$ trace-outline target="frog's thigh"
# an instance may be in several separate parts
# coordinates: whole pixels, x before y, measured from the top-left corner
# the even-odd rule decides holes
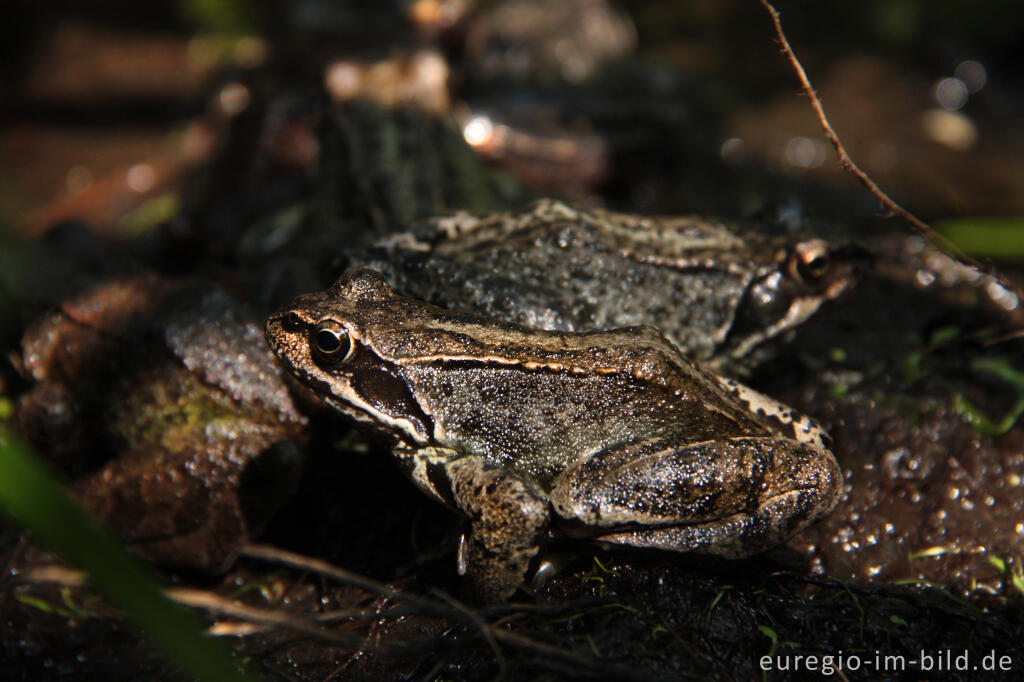
[[[489,463],[482,457],[464,457],[448,464],[446,469],[451,488],[452,499],[457,507],[471,519],[471,532],[465,557],[469,572],[479,596],[488,601],[506,599],[523,582],[531,560],[538,552],[541,537],[546,534],[549,512],[546,500],[539,496],[520,478]]]
[[[571,526],[583,526],[589,534],[610,542],[736,557],[754,553],[776,544],[826,515],[836,504],[841,488],[841,472],[831,453],[787,439],[763,438],[736,438],[718,442],[679,444],[669,439],[615,447],[594,454],[570,466],[556,481],[550,496],[554,511]]]

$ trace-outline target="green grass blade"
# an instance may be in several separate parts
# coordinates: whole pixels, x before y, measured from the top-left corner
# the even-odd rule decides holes
[[[944,236],[965,252],[972,255],[1003,259],[1019,260],[1024,258],[1024,217],[1001,218],[997,217],[968,217],[942,221],[937,226],[937,230]]]

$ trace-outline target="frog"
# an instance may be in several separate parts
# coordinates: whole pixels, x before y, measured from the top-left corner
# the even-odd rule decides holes
[[[325,291],[303,295],[268,317],[265,338],[287,372],[332,408],[387,444],[407,475],[426,494],[469,519],[469,531],[458,549],[458,572],[468,575],[472,593],[485,602],[506,600],[520,587],[551,538],[583,538],[610,544],[740,558],[774,547],[830,513],[840,496],[842,476],[825,431],[811,419],[682,355],[664,335],[649,325],[583,332],[542,330],[477,312],[445,309],[400,293],[376,270],[353,267]]]
[[[465,211],[426,220],[411,230],[380,239],[372,248],[350,251],[343,265],[373,267],[404,293],[447,308],[467,308],[549,331],[584,331],[650,324],[656,327],[687,356],[732,377],[745,377],[778,354],[801,326],[854,286],[870,256],[856,244],[832,244],[814,236],[766,233],[757,226],[697,215],[653,216],[576,207],[555,199],[541,199],[522,210],[482,214]]]

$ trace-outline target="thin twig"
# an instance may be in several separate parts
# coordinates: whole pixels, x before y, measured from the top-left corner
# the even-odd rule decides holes
[[[768,0],[759,0],[772,19],[776,34],[782,49],[797,75],[803,88],[809,99],[826,137],[835,148],[839,165],[854,175],[890,212],[903,218],[922,236],[943,251],[964,263],[994,278],[1001,286],[1014,293],[1019,301],[1024,302],[1024,292],[1015,284],[1007,280],[989,265],[984,264],[965,253],[958,247],[927,224],[904,208],[879,187],[851,158],[828,120],[821,102],[816,94],[803,66],[795,54],[783,30],[779,13]]]
[[[248,606],[209,591],[190,588],[168,588],[162,591],[172,601],[181,605],[201,609],[212,614],[245,620],[262,627],[278,627],[308,635],[335,644],[352,647],[362,644],[362,638],[332,632],[321,627],[317,621],[296,616],[282,611]],[[81,587],[87,584],[87,576],[85,572],[56,565],[31,568],[23,573],[22,580],[33,583],[50,583],[68,587]]]
[[[240,551],[240,555],[285,564],[301,570],[307,570],[399,600],[404,600],[431,615],[457,620],[478,630],[485,639],[491,638],[495,641],[540,655],[571,666],[583,676],[596,674],[624,680],[651,680],[657,677],[645,671],[614,664],[557,647],[510,631],[486,622],[480,616],[454,600],[444,603],[399,590],[385,584],[357,574],[319,559],[305,556],[268,545],[247,544]]]
[[[351,648],[365,646],[364,638],[327,630],[314,620],[303,618],[278,610],[254,607],[231,600],[209,591],[191,588],[167,588],[164,593],[177,603],[204,610],[208,613],[240,619],[266,626],[274,626],[303,634],[338,645]]]
[[[21,578],[27,582],[34,583],[51,583],[60,585],[64,587],[80,587],[87,584],[87,574],[83,571],[56,564],[50,564],[30,568],[22,572]]]
[[[358,574],[317,558],[306,556],[268,545],[250,543],[242,547],[239,555],[285,565],[302,570],[307,570],[317,574],[331,578],[341,583],[355,586],[391,599],[400,599],[417,607],[422,612],[441,617],[452,617],[453,608],[430,599],[426,599],[414,594],[402,592],[386,584]]]
[[[513,632],[484,620],[482,612],[474,612],[453,598],[445,597],[443,602],[402,591],[321,560],[266,545],[248,544],[241,549],[241,555],[287,565],[300,570],[310,571],[345,584],[354,585],[397,601],[404,601],[422,613],[458,621],[475,629],[496,652],[500,643],[550,659],[551,664],[557,663],[568,666],[574,672],[573,677],[606,677],[624,680],[649,680],[661,678],[641,669],[631,668],[583,655]],[[164,591],[169,598],[180,604],[218,614],[252,622],[262,626],[279,627],[353,649],[373,651],[377,653],[408,653],[421,650],[433,650],[443,643],[439,640],[407,643],[403,646],[372,644],[365,638],[332,632],[321,627],[315,618],[298,618],[288,613],[244,605],[211,592],[189,588],[169,588]],[[77,587],[87,583],[85,572],[55,566],[48,566],[26,571],[21,577],[24,581],[36,583],[53,583]],[[220,633],[247,634],[247,630],[238,625]],[[498,663],[503,672],[506,664],[499,652]]]
[[[472,617],[476,626],[480,631],[493,652],[499,668],[496,678],[501,680],[505,676],[507,669],[505,658],[493,634],[494,629],[490,624],[485,622],[482,618],[460,602],[449,595],[439,590],[431,591],[439,598],[449,603],[454,607]]]

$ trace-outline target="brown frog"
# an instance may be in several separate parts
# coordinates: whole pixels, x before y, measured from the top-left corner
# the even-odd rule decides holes
[[[460,569],[469,573],[479,594],[486,600],[506,599],[520,584],[545,539],[554,532],[632,546],[741,557],[775,546],[832,511],[843,481],[824,432],[808,418],[744,386],[686,360],[666,338],[649,326],[581,333],[543,331],[473,313],[444,310],[397,293],[373,270],[352,269],[327,291],[302,296],[267,320],[266,340],[288,370],[335,409],[386,440],[419,488],[470,519],[471,533],[459,552]]]

